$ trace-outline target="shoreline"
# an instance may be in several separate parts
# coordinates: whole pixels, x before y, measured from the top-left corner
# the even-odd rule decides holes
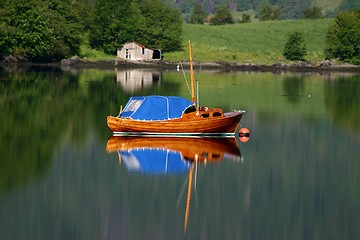
[[[360,73],[360,65],[340,64],[335,64],[330,61],[324,61],[320,63],[314,63],[302,62],[290,64],[274,63],[270,65],[262,64],[254,64],[223,62],[193,62],[195,68],[201,68],[201,70],[208,70],[230,72],[228,71],[251,72],[330,72]],[[31,67],[52,67],[66,69],[112,69],[116,68],[121,69],[132,69],[145,68],[161,70],[176,70],[180,63],[180,62],[175,62],[163,60],[159,61],[128,61],[122,60],[100,61],[94,62],[81,59],[65,59],[59,62],[47,63],[17,62],[0,62],[0,67],[13,67],[26,68]],[[188,69],[190,65],[188,61],[181,62],[183,69]]]

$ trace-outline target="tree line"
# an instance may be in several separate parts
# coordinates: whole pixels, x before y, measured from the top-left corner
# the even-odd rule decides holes
[[[15,0],[2,0],[0,4],[0,61],[7,57],[24,58],[36,62],[46,62],[55,61],[80,54],[80,46],[86,42],[91,48],[102,51],[108,54],[115,54],[118,47],[122,46],[126,42],[132,40],[138,41],[150,48],[158,48],[166,52],[182,50],[182,20],[179,12],[159,0]],[[356,10],[342,11],[336,15],[335,22],[330,28],[326,37],[326,47],[325,52],[328,59],[337,58],[345,62],[360,63],[360,51],[359,47],[360,37],[360,7]],[[301,33],[291,33],[284,51],[284,56],[291,60],[303,60],[306,53],[306,47]],[[235,23],[229,6],[221,5],[212,17],[209,23],[214,25]],[[282,1],[270,0],[263,0],[265,6],[260,13],[264,20],[274,20],[273,17],[269,19],[265,16],[277,17],[276,3]],[[208,14],[204,9],[205,5],[196,4],[192,10],[191,23],[203,23]],[[303,12],[310,18],[319,18],[319,10],[314,7]],[[349,1],[343,0],[342,6],[351,8],[357,5],[360,0]],[[250,16],[243,16],[241,22],[250,22]],[[275,4],[268,7],[270,2]],[[308,4],[311,0],[305,0]]]
[[[195,5],[200,4],[207,14],[214,14],[220,6],[227,6],[233,11],[241,12],[254,9],[258,17],[261,11],[265,8],[272,8],[276,10],[278,19],[295,19],[302,18],[306,10],[315,7],[320,8],[324,7],[315,0],[174,0],[161,0],[165,3],[179,10],[185,17],[185,20],[189,20],[186,16],[189,16]],[[360,6],[360,0],[338,0],[339,3],[333,2],[327,5],[335,6],[330,10],[328,10],[323,14],[327,17],[333,17],[341,11],[347,10],[351,10]]]
[[[80,45],[87,41],[91,47],[109,54],[115,54],[117,47],[121,46],[127,41],[134,40],[140,42],[150,48],[160,48],[163,52],[181,50],[182,21],[179,12],[164,4],[159,0],[15,0],[2,0],[0,4],[0,60],[8,56],[23,57],[32,61],[41,62],[56,61],[66,57],[78,55],[80,51]]]

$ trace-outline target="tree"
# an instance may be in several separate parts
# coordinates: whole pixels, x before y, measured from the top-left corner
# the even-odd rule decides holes
[[[288,34],[288,39],[285,45],[284,51],[283,55],[284,55],[286,59],[294,61],[295,60],[304,60],[304,56],[306,55],[306,47],[304,39],[302,32],[296,31]]]
[[[20,55],[32,60],[38,61],[43,57],[51,54],[53,45],[52,44],[52,30],[49,26],[49,20],[44,8],[35,1],[22,1],[10,2],[6,2],[0,18],[3,26],[2,30],[2,34],[5,38],[1,44],[6,49],[3,54],[9,54]]]
[[[281,14],[281,10],[278,6],[274,5],[266,5],[266,6],[262,8],[260,12],[258,17],[260,21],[275,20],[280,19]]]
[[[241,20],[240,19],[239,23],[250,23],[251,21],[251,16],[248,14],[243,14]]]
[[[106,53],[111,54],[115,54],[118,47],[128,40],[135,39],[136,36],[140,34],[142,27],[143,29],[144,20],[139,11],[138,5],[133,0],[122,0],[121,4],[113,0],[95,0],[94,5],[94,11],[93,16],[94,16],[90,30],[89,39],[90,46],[98,50],[104,51]]]
[[[308,8],[311,4],[312,0],[280,0],[278,4],[279,6],[282,10],[282,19],[296,19],[300,18],[303,14],[304,10]]]
[[[168,52],[181,50],[182,46],[182,22],[181,17],[179,12],[164,4],[158,0],[139,0],[140,12],[145,19],[145,23],[141,31],[136,37],[140,41],[147,46],[151,48],[157,48],[162,49],[163,52]]]
[[[311,7],[313,8],[308,8],[304,11],[303,18],[306,19],[314,19],[323,18],[323,15],[320,8],[316,7]]]
[[[216,12],[214,17],[210,20],[210,24],[213,25],[219,25],[230,24],[234,23],[234,21],[230,10],[227,6],[223,5],[221,6],[220,6]]]
[[[205,20],[206,16],[207,18],[207,13],[205,12],[203,8],[200,4],[196,4],[193,9],[191,13],[190,19],[190,23],[195,24],[203,24]]]
[[[360,0],[343,0],[340,5],[339,8],[341,10],[352,10],[360,7]]]
[[[265,7],[271,5],[268,0],[255,0],[257,1],[253,1],[253,8],[256,12],[257,14]]]
[[[66,56],[70,56],[79,52],[80,38],[79,36],[80,30],[76,16],[72,10],[72,4],[77,1],[66,0],[62,1],[58,0],[48,0],[44,1],[36,0],[16,0],[18,1],[3,0],[0,12],[0,20],[2,40],[0,40],[0,44],[2,49],[0,57],[7,55],[16,55],[23,56],[32,61],[40,62],[58,60]]]
[[[13,42],[12,44],[13,39],[11,36],[15,34],[11,34],[11,28],[5,25],[4,23],[0,22],[0,59],[1,61],[4,57],[9,55],[10,54],[11,54],[12,50]]]
[[[343,61],[358,64],[360,63],[360,8],[353,11],[349,11],[341,12],[337,15],[335,19],[335,23],[330,27],[326,37],[326,44],[325,53],[327,59],[337,58]]]
[[[58,60],[69,56],[78,55],[80,51],[81,36],[86,27],[82,23],[80,19],[85,16],[80,14],[81,9],[79,5],[80,0],[49,0],[47,10],[49,17],[50,22],[49,23],[50,28],[53,29],[53,50],[52,57]]]
[[[180,9],[181,13],[190,13],[192,8],[196,5],[195,4],[194,2],[196,1],[190,0],[183,0],[181,1],[180,2]]]
[[[95,0],[94,13],[94,17],[89,37],[90,46],[94,48],[105,52],[109,54],[115,54],[118,47],[123,45],[126,41],[134,40],[139,42],[150,48],[159,48],[165,51],[173,51],[181,49],[182,22],[179,12],[162,3],[158,0],[122,0],[120,5],[117,1],[111,0]]]
[[[238,0],[237,3],[237,11],[245,11],[253,8],[253,0]]]

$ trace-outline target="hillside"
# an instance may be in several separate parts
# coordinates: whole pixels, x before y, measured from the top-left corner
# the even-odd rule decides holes
[[[325,11],[333,11],[337,8],[338,8],[342,0],[313,0],[313,6],[316,6],[324,10]]]
[[[226,5],[235,11],[254,10],[258,10],[262,7],[268,4],[275,4],[279,5],[282,2],[274,0],[273,1],[265,0],[260,1],[238,0],[216,0],[218,1],[210,0],[160,0],[164,3],[172,7],[177,9],[183,13],[190,13],[195,4],[198,3],[202,5],[205,11],[209,13],[214,11],[221,5]],[[323,10],[323,14],[328,11],[331,12],[336,10],[344,0],[311,0],[307,1],[301,0],[292,0],[293,3],[297,3],[300,5],[304,5],[303,8],[305,9],[314,6],[318,7]],[[290,0],[288,2],[290,5]]]
[[[316,20],[291,20],[275,21],[255,22],[243,24],[236,24],[220,26],[199,25],[185,24],[183,26],[184,35],[183,44],[185,51],[181,52],[167,53],[164,54],[164,59],[175,61],[179,59],[188,59],[187,49],[187,41],[191,40],[193,47],[194,55],[194,59],[200,61],[213,62],[224,61],[244,63],[261,63],[268,64],[276,62],[287,62],[282,55],[285,44],[287,40],[287,33],[294,31],[302,31],[304,34],[308,55],[304,57],[309,61],[316,62],[324,59],[324,50],[326,33],[333,20],[331,19],[320,19]]]

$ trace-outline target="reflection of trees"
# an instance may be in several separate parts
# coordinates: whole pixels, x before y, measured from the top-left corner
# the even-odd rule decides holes
[[[26,183],[29,179],[37,177],[45,172],[49,165],[53,149],[59,140],[59,136],[63,131],[69,121],[69,110],[73,104],[70,99],[64,99],[62,95],[76,91],[77,85],[69,82],[69,76],[51,73],[31,71],[27,73],[4,74],[0,73],[6,81],[0,82],[0,107],[2,115],[0,119],[0,137],[3,141],[0,145],[1,158],[0,165],[0,189],[9,190],[18,185]],[[49,81],[49,79],[55,79],[55,75],[57,80]]]
[[[303,96],[304,90],[304,77],[292,76],[288,77],[285,77],[283,83],[284,94],[287,98],[287,99],[291,104],[296,105],[299,101],[299,96]]]
[[[124,93],[116,84],[114,72],[103,72],[97,76],[96,80],[79,82],[83,73],[75,74],[64,73],[59,68],[38,68],[12,73],[5,71],[0,71],[0,107],[2,116],[0,120],[0,139],[2,139],[0,146],[1,159],[0,164],[0,188],[9,190],[16,186],[27,183],[29,179],[35,178],[44,173],[49,167],[53,152],[57,148],[60,141],[65,138],[71,141],[71,145],[80,145],[86,140],[88,135],[94,132],[105,142],[111,134],[106,125],[106,116],[110,114],[114,115],[118,113],[120,105],[126,103],[130,95]],[[176,83],[164,83],[142,90],[139,94],[145,95],[166,93],[176,95],[180,86]]]
[[[70,75],[62,72],[11,74],[5,77],[0,75],[0,140],[0,189],[12,190],[45,173],[49,169],[52,158],[59,164],[48,182],[24,189],[9,201],[15,201],[9,207],[2,203],[0,210],[0,235],[8,239],[109,239],[113,238],[140,239],[312,239],[359,239],[359,175],[360,163],[357,159],[359,139],[335,131],[332,123],[322,118],[315,121],[301,121],[297,118],[283,118],[282,114],[262,115],[263,124],[257,125],[255,134],[251,141],[241,147],[247,160],[241,164],[227,161],[216,164],[199,165],[196,191],[192,198],[187,236],[182,233],[186,196],[181,195],[183,184],[187,179],[185,175],[165,178],[159,177],[128,176],[125,167],[116,165],[117,154],[108,155],[104,160],[105,141],[111,134],[106,125],[106,115],[118,113],[120,104],[125,104],[130,96],[123,92],[115,83],[114,74],[99,74],[95,80],[83,82],[77,80],[85,75]],[[179,85],[165,79],[162,84],[142,91],[138,94],[161,94],[178,95]],[[99,142],[95,139],[86,145],[88,149],[80,151],[63,150],[61,154],[53,155],[64,137],[71,140],[64,145],[82,146],[90,133],[97,135]],[[331,99],[336,87],[345,83],[329,83],[326,96]],[[353,88],[359,87],[358,83],[350,82]],[[15,233],[23,237],[9,238]],[[353,95],[358,96],[358,90],[354,91]]]
[[[360,90],[360,76],[355,75],[350,77],[340,77],[334,81],[328,81],[325,87],[325,104],[328,110],[332,115],[335,122],[346,127],[347,128],[359,131],[360,129]]]

